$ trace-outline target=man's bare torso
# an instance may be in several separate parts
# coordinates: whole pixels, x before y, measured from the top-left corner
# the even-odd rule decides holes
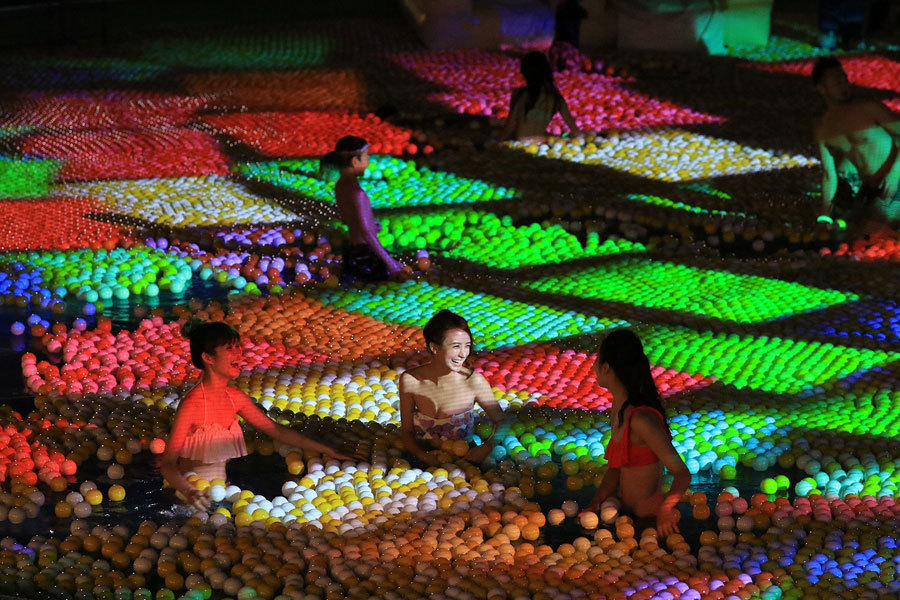
[[[876,119],[871,101],[853,101],[832,108],[825,114],[816,130],[817,140],[825,144],[833,155],[839,171],[844,169],[848,163],[856,170],[860,178],[865,182],[876,176],[883,167],[891,167],[887,163],[892,153],[892,136]]]

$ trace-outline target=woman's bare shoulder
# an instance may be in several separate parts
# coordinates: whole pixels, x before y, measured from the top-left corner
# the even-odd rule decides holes
[[[400,374],[399,379],[400,384],[407,386],[421,384],[422,375],[425,365],[420,365],[406,370]]]

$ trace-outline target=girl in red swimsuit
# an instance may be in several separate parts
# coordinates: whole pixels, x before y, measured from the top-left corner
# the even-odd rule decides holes
[[[614,495],[618,496],[625,511],[636,517],[655,517],[659,535],[665,536],[678,531],[675,507],[690,484],[691,476],[685,464],[674,448],[658,392],[650,371],[650,365],[639,339],[631,330],[621,329],[607,335],[598,351],[595,366],[598,384],[610,390],[614,398],[610,413],[612,432],[606,451],[608,469],[590,505],[591,510],[598,510],[602,502]],[[661,491],[662,467],[667,468],[674,478],[670,491],[664,496]]]
[[[160,462],[160,471],[165,479],[187,503],[204,511],[209,505],[208,494],[193,487],[186,477],[190,472],[208,481],[219,479],[226,481],[225,466],[229,459],[246,455],[247,451],[238,415],[262,432],[285,444],[342,459],[350,458],[293,430],[275,423],[259,409],[247,395],[235,388],[227,387],[230,380],[240,374],[241,346],[238,332],[224,322],[187,324],[182,332],[189,338],[192,363],[203,371],[200,382],[181,401],[175,415],[173,427]]]

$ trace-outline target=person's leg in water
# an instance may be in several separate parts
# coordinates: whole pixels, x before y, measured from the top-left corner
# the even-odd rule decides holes
[[[389,276],[385,263],[365,244],[356,244],[345,247],[343,255],[342,274],[342,280],[356,279],[367,282],[385,281]]]

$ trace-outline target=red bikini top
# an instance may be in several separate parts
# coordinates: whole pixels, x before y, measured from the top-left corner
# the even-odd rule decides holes
[[[605,455],[609,468],[632,467],[637,467],[650,465],[659,462],[659,458],[649,447],[635,446],[630,443],[630,422],[635,413],[639,410],[649,410],[655,413],[665,423],[664,417],[658,410],[647,406],[638,406],[633,408],[626,419],[621,437],[618,441],[610,441],[607,446]]]

